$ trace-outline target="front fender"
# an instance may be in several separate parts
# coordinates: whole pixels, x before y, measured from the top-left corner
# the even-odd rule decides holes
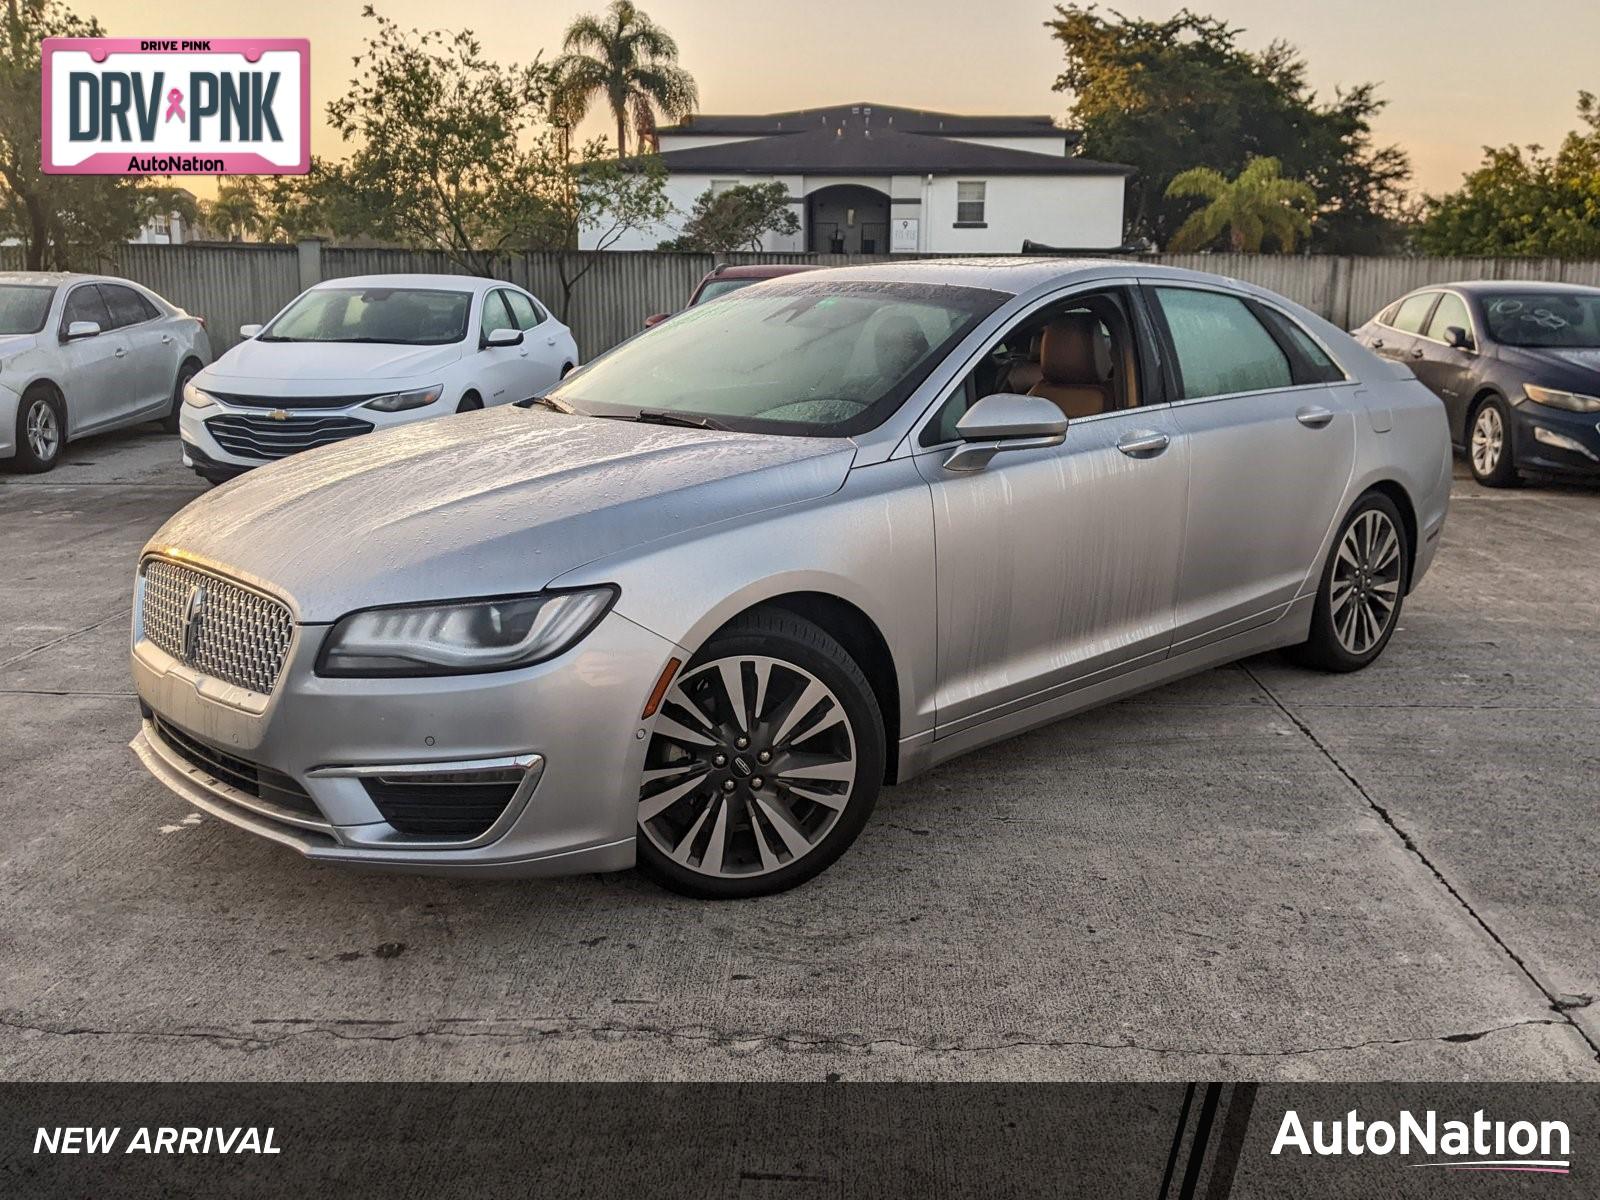
[[[897,677],[902,738],[932,729],[935,676],[936,602],[931,494],[909,458],[853,469],[841,489],[824,498],[710,526],[584,565],[552,581],[551,587],[577,587],[612,582],[622,589],[615,612],[674,643],[690,656],[730,619],[764,602],[795,593],[820,593],[851,603],[875,624],[889,649]]]

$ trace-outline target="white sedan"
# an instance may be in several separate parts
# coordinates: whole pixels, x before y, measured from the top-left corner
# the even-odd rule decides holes
[[[209,361],[212,353],[203,323],[142,286],[123,279],[79,274],[0,272],[0,459],[25,472],[44,472],[57,465],[67,440],[151,420],[161,420],[169,431],[176,432],[181,395],[187,381]]]
[[[220,482],[266,462],[377,430],[444,415],[529,399],[559,380],[580,361],[571,331],[526,290],[495,280],[453,275],[386,275],[343,278],[320,283],[300,295],[264,326],[242,326],[243,340],[185,387],[180,428],[184,463],[210,482]]]

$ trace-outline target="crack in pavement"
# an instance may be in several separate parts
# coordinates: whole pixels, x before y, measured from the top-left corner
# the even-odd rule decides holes
[[[596,1041],[612,1037],[639,1037],[696,1042],[715,1047],[772,1047],[784,1051],[833,1050],[870,1053],[879,1046],[938,1055],[997,1053],[1012,1049],[1090,1049],[1211,1058],[1285,1058],[1440,1042],[1459,1044],[1526,1027],[1568,1025],[1555,1018],[1531,1018],[1473,1031],[1282,1049],[1244,1049],[1149,1045],[1130,1040],[1107,1042],[1079,1039],[1018,1039],[986,1044],[918,1043],[892,1038],[869,1038],[861,1035],[815,1036],[728,1031],[689,1026],[559,1024],[552,1027],[482,1019],[452,1019],[451,1025],[482,1024],[498,1028],[474,1029],[428,1027],[393,1032],[357,1032],[322,1024],[271,1034],[244,1033],[213,1030],[159,1030],[56,1027],[0,1017],[0,1028],[52,1037],[106,1037],[197,1040],[248,1048],[273,1047],[296,1038],[315,1036],[355,1042],[396,1042],[434,1038],[493,1038],[508,1041],[540,1041],[560,1037],[586,1037]],[[350,1022],[350,1024],[388,1025],[388,1021]]]
[[[110,615],[71,632],[65,633],[4,660],[0,660],[0,669],[10,666],[81,635],[98,629],[116,620],[131,620],[131,603]]]
[[[1562,1023],[1569,1025],[1583,1040],[1596,1060],[1600,1062],[1600,1044],[1572,1017],[1570,1009],[1562,1005],[1563,996],[1544,983],[1521,957],[1475,908],[1422,849],[1416,840],[1387,808],[1376,800],[1350,769],[1344,765],[1301,717],[1290,709],[1255,673],[1247,662],[1240,662],[1239,667],[1348,782],[1378,817],[1400,840],[1407,851],[1414,856],[1484,932],[1505,954],[1550,1003],[1551,1010],[1560,1014]]]

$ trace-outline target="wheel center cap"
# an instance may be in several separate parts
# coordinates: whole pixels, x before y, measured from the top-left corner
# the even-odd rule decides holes
[[[734,772],[743,777],[750,777],[753,773],[753,768],[743,755],[735,755],[731,761],[731,767]]]

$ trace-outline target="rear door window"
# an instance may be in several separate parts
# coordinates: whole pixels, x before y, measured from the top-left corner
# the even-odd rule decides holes
[[[1286,353],[1242,299],[1228,294],[1183,288],[1157,287],[1152,290],[1172,343],[1182,398],[1189,399],[1286,388],[1295,384],[1293,369]]]
[[[1391,323],[1394,328],[1407,333],[1420,334],[1429,313],[1439,296],[1439,292],[1424,292],[1406,299],[1398,307]]]
[[[143,323],[159,315],[151,303],[133,289],[125,286],[113,284],[99,284],[100,290],[109,310],[114,326],[118,328]]]

